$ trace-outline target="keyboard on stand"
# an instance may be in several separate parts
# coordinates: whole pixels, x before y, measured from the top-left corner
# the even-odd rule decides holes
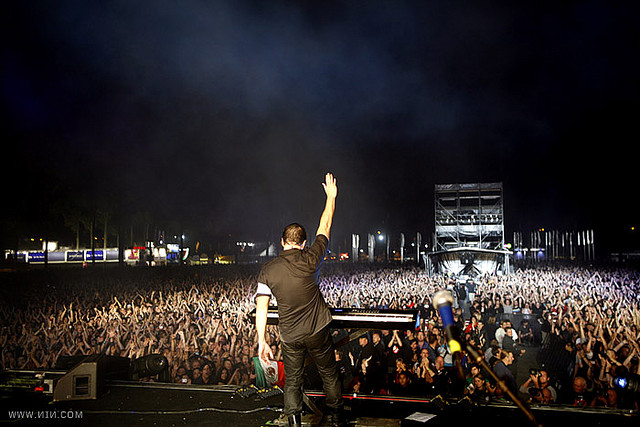
[[[405,330],[414,329],[419,326],[419,314],[418,310],[367,309],[353,308],[330,308],[333,319],[329,327],[336,329],[365,328],[372,329]],[[269,307],[267,314],[267,324],[273,325],[278,324],[279,317],[277,307]],[[253,322],[255,322],[255,308],[249,315]]]

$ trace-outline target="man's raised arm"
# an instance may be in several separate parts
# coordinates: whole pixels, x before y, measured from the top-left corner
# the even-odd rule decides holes
[[[325,182],[322,184],[327,197],[324,210],[321,216],[319,226],[316,235],[320,235],[321,234],[329,238],[330,230],[332,225],[332,221],[335,209],[335,200],[337,196],[337,185],[336,180],[331,173],[327,173],[325,177]]]

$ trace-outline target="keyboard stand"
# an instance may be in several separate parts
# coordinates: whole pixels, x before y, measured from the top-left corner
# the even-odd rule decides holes
[[[316,416],[322,417],[322,413],[312,400],[307,396],[306,391],[305,393],[303,389],[302,396],[303,403],[307,405]]]

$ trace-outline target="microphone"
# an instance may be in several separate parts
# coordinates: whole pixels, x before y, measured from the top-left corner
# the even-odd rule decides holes
[[[449,347],[452,353],[454,354],[461,351],[461,346],[459,342],[456,338],[456,333],[452,310],[453,300],[452,294],[449,291],[443,290],[436,293],[433,298],[433,306],[439,313],[442,320],[444,329]]]
[[[450,292],[443,290],[436,293],[433,298],[433,305],[438,311],[442,319],[448,344],[453,356],[457,356],[456,363],[458,367],[458,378],[463,382],[464,376],[461,365],[459,362],[461,355],[461,345],[455,337],[457,332],[453,320],[452,303],[453,305],[453,297]],[[478,363],[483,366],[501,388],[523,412],[537,427],[542,427],[537,422],[534,415],[503,382],[495,373],[478,352],[470,346],[466,346],[467,350],[476,361]]]

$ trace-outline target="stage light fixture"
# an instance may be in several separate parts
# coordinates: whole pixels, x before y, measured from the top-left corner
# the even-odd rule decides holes
[[[163,355],[157,354],[152,354],[133,360],[130,367],[130,377],[134,380],[138,380],[141,378],[157,375],[160,382],[170,382],[168,364],[168,360]]]
[[[626,376],[620,377],[615,378],[614,383],[616,386],[625,391],[633,393],[640,393],[640,375],[632,374],[627,374]]]

